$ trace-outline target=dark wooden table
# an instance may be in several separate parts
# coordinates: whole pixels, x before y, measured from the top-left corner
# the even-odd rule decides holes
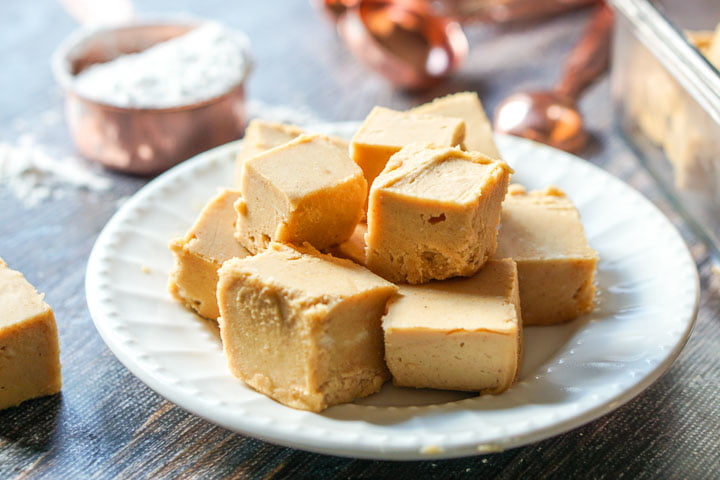
[[[83,281],[87,258],[98,233],[122,200],[140,188],[147,180],[106,172],[85,162],[84,167],[111,180],[111,188],[101,191],[57,187],[51,197],[31,206],[6,184],[0,184],[0,257],[27,275],[55,309],[61,337],[64,384],[62,395],[27,402],[19,407],[0,412],[0,478],[218,478],[223,477],[280,478],[546,478],[719,478],[720,470],[720,294],[703,249],[686,230],[613,128],[609,82],[605,80],[592,87],[581,103],[595,139],[582,156],[632,184],[660,206],[677,223],[690,245],[701,272],[702,300],[696,327],[683,353],[665,375],[642,394],[613,413],[558,437],[496,454],[444,461],[388,462],[347,459],[284,448],[233,433],[190,415],[150,390],[118,362],[96,333],[86,306]],[[550,85],[558,75],[558,65],[583,28],[587,10],[538,24],[471,28],[472,50],[468,62],[454,78],[430,91],[413,95],[396,91],[356,62],[338,41],[330,24],[304,0],[289,2],[154,0],[141,2],[141,12],[185,11],[222,21],[246,31],[252,40],[256,64],[248,88],[255,113],[279,104],[326,121],[361,120],[375,103],[402,109],[452,91],[477,90],[491,111],[510,91],[525,87]],[[24,2],[0,1],[0,142],[12,144],[29,135],[56,156],[73,154],[62,116],[62,95],[51,76],[48,59],[55,46],[76,27],[73,21],[52,1],[31,0]]]

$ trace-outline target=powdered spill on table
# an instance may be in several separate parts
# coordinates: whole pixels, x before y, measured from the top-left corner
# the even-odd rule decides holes
[[[65,155],[54,155],[45,147],[37,142],[37,137],[31,133],[24,133],[14,143],[0,141],[0,189],[6,188],[28,208],[48,200],[61,196],[66,189],[82,189],[90,191],[106,191],[112,186],[111,179],[94,173],[76,157]]]

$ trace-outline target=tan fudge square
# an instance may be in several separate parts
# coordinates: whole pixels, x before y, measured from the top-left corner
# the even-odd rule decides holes
[[[225,353],[232,373],[253,388],[290,407],[318,412],[332,405],[346,402],[375,393],[389,377],[383,356],[383,337],[381,321],[388,300],[398,288],[350,261],[321,254],[310,247],[296,248],[272,243],[267,250],[253,257],[228,260],[221,269],[218,293],[221,315],[220,326]]]
[[[241,189],[242,197],[235,205],[238,213],[237,238],[251,252],[256,253],[263,250],[272,241],[297,244],[307,242],[322,250],[349,238],[363,213],[363,206],[367,193],[367,185],[360,169],[330,138],[320,135],[303,135],[294,140],[250,159],[245,162]]]
[[[54,394],[60,391],[62,384],[58,334],[53,312],[43,299],[21,273],[9,269],[4,261],[0,258],[0,409],[16,406],[29,399]]]
[[[462,145],[465,133],[465,125],[462,120],[434,115],[414,115],[381,107],[374,107],[352,139],[350,145],[350,154],[352,158],[362,169],[369,186],[380,173],[391,156],[405,146],[414,143],[427,143],[449,147]]]
[[[302,129],[294,125],[270,122],[259,119],[254,119],[249,124],[246,130],[240,149],[236,158],[235,173],[235,184],[238,188],[241,184],[241,178],[244,161],[266,151],[271,148],[277,147],[294,139],[304,133]],[[337,137],[327,136],[331,141],[340,148],[347,152],[349,151],[349,141]]]
[[[396,385],[412,387],[499,393],[509,388],[517,379],[522,349],[522,324],[518,294],[517,272],[513,260],[489,260],[481,271],[472,277],[454,279],[414,286],[406,285],[400,286],[399,295],[391,302],[383,323],[385,338],[386,361]]]
[[[720,67],[720,22],[716,28],[714,34],[710,43],[706,46],[707,50],[703,52],[707,57],[710,62],[715,66]]]
[[[174,266],[171,272],[169,282],[169,291],[177,299],[203,317],[215,319],[219,316],[216,297],[216,288],[218,280],[218,271],[223,262],[234,257],[244,257],[250,254],[235,238],[235,225],[238,217],[233,205],[240,197],[240,192],[226,188],[208,201],[193,225],[184,237],[171,241],[170,248],[175,258]]]
[[[492,160],[476,152],[465,152],[458,149],[415,144],[404,148],[391,158],[383,172],[377,178],[371,190],[369,203],[366,263],[371,270],[391,281],[415,284],[457,276],[468,276],[475,273],[495,250],[501,204],[505,195],[511,170],[505,163]]]
[[[465,122],[465,130],[464,145],[466,150],[479,152],[493,159],[500,159],[501,157],[493,139],[493,130],[480,100],[475,92],[460,92],[436,99],[430,102],[409,110],[408,113],[415,114],[428,114],[459,118]]]
[[[568,321],[593,309],[595,292],[594,277],[599,255],[588,244],[577,210],[564,193],[555,188],[529,192],[518,185],[512,185],[504,202],[495,258],[512,258],[517,264],[519,278],[521,306],[525,325],[548,325]]]
[[[359,265],[366,266],[366,252],[365,236],[367,233],[367,223],[361,222],[356,227],[351,236],[346,241],[331,248],[329,253],[333,254],[334,256],[351,260]]]
[[[248,159],[253,157],[267,150],[281,145],[288,142],[304,133],[298,126],[265,121],[258,119],[254,119],[247,126],[240,150],[236,158],[235,169],[235,184],[238,188],[241,184],[241,178],[244,162]]]

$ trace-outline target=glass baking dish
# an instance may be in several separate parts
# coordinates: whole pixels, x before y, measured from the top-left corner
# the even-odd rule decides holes
[[[720,29],[715,33],[720,17],[720,0],[658,0],[652,3],[647,0],[609,0],[616,12],[616,25],[614,30],[611,81],[618,127],[645,167],[659,183],[673,204],[700,238],[706,243],[716,264],[720,258],[720,73]]]

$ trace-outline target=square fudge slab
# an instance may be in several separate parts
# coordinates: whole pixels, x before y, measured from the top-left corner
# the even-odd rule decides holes
[[[520,185],[512,185],[504,202],[495,258],[512,258],[517,264],[519,279],[521,306],[525,325],[550,325],[568,321],[593,309],[595,292],[594,277],[599,255],[588,244],[577,210],[566,195],[556,188],[528,192]]]
[[[357,225],[353,233],[348,240],[331,248],[329,252],[334,256],[351,260],[359,265],[366,266],[366,249],[365,236],[367,233],[367,224],[363,222],[357,223]]]
[[[495,159],[501,158],[493,139],[493,130],[480,100],[475,92],[461,92],[443,97],[409,110],[408,113],[415,114],[428,114],[459,118],[465,122],[465,132],[464,145],[467,150],[480,152],[489,157]]]
[[[52,310],[21,273],[9,269],[4,261],[0,258],[0,409],[11,407],[33,398],[54,394],[60,391],[62,383],[59,357],[60,353],[57,328]]]
[[[517,378],[522,350],[522,323],[519,303],[517,272],[513,260],[489,260],[482,270],[472,277],[454,279],[414,286],[404,285],[400,287],[399,294],[390,304],[384,321],[386,361],[393,377],[393,383],[399,386],[499,393],[509,388]]]
[[[363,214],[363,208],[367,193],[367,184],[359,167],[330,138],[320,135],[302,135],[294,140],[245,161],[241,188],[242,198],[235,204],[238,215],[237,238],[252,254],[261,251],[272,241],[283,243],[301,244],[307,242],[321,250],[348,239]]]
[[[492,160],[477,152],[466,152],[453,148],[415,144],[405,147],[391,158],[385,169],[377,178],[371,189],[368,213],[366,264],[374,272],[393,282],[415,284],[458,276],[470,276],[479,270],[495,249],[501,205],[506,192],[511,170],[504,162]]]
[[[463,120],[435,115],[413,115],[408,113],[395,111],[384,107],[374,107],[352,139],[350,145],[350,156],[362,168],[369,187],[382,170],[390,157],[406,145],[414,143],[430,143],[439,146],[462,146],[465,134],[465,125]]]
[[[390,376],[385,365],[381,321],[388,299],[396,293],[397,287],[350,261],[322,254],[309,247],[291,247],[273,243],[266,251],[253,257],[228,260],[221,269],[218,296],[221,314],[220,326],[225,353],[232,373],[253,388],[290,407],[318,412],[332,405],[347,402],[377,392]]]
[[[288,142],[304,133],[298,126],[264,121],[259,119],[254,119],[247,126],[240,150],[236,158],[235,169],[235,186],[240,186],[244,162],[248,159],[253,157],[267,150],[278,146]]]
[[[185,237],[171,241],[170,248],[175,257],[174,267],[171,272],[168,286],[170,294],[203,317],[217,319],[219,313],[216,297],[216,288],[218,280],[218,271],[223,262],[231,258],[248,256],[249,252],[235,239],[235,226],[238,217],[233,205],[240,197],[240,192],[226,188],[209,200]]]

